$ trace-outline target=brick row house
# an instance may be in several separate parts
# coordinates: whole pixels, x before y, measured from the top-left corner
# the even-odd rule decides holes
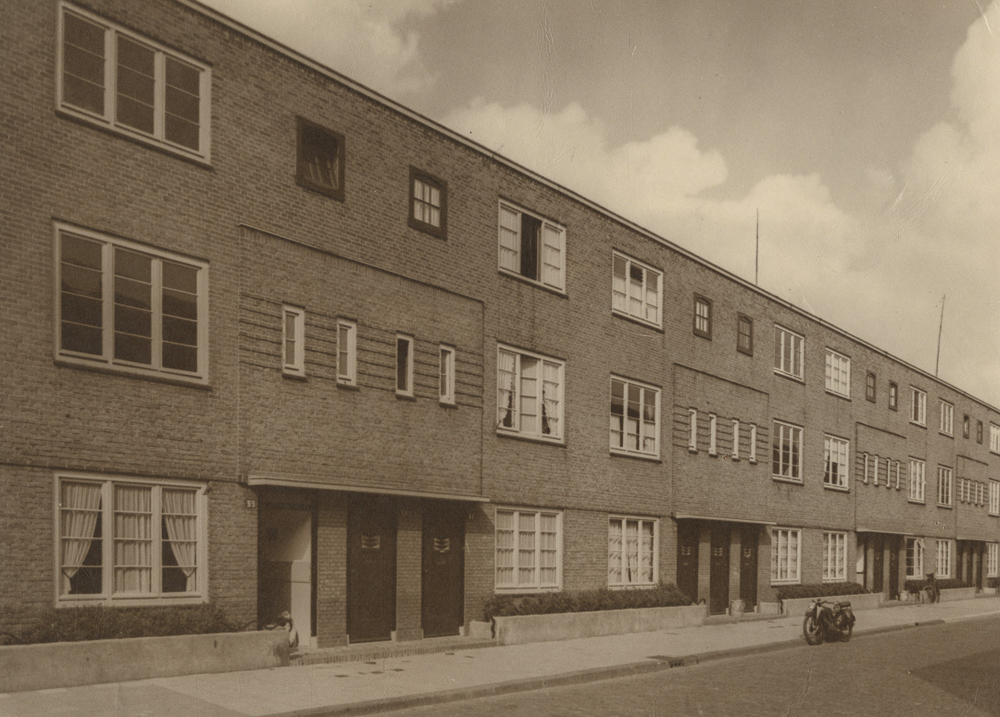
[[[788,584],[854,580],[894,598],[908,577],[958,577],[979,586],[998,573],[1000,534],[1000,411],[518,165],[191,0],[16,1],[6,11],[0,38],[8,79],[0,104],[4,155],[0,237],[0,630],[25,627],[45,608],[216,603],[236,620],[268,622],[286,608],[314,645],[458,634],[493,594],[640,588],[670,581],[720,613],[737,597],[754,606]]]

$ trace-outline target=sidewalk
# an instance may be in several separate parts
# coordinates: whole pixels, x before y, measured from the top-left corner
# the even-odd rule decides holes
[[[364,662],[344,662],[231,673],[198,675],[0,695],[0,717],[184,717],[281,715],[285,717],[375,713],[387,710],[655,671],[707,660],[803,645],[800,616],[750,620],[663,631],[501,647],[456,650],[442,653],[390,657]],[[911,605],[857,612],[856,636],[927,624],[1000,615],[1000,596],[928,605]]]

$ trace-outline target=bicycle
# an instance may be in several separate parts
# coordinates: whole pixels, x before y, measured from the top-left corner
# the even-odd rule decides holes
[[[940,591],[937,585],[935,573],[927,573],[927,583],[921,590],[921,596],[922,602],[929,603],[937,603],[940,599]]]

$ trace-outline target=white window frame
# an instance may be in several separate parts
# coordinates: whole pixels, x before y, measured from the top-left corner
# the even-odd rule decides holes
[[[698,411],[694,408],[689,408],[688,442],[688,450],[692,453],[697,453],[698,449],[697,444],[697,439]]]
[[[305,376],[304,350],[305,336],[305,312],[302,308],[285,304],[282,308],[282,369],[284,374],[295,376]],[[291,319],[292,331],[289,337],[289,319]],[[291,343],[291,358],[289,354],[289,343]]]
[[[873,457],[873,486],[879,486],[879,469],[880,461],[879,457],[876,453]],[[888,475],[887,478],[888,481]]]
[[[757,464],[757,425],[754,423],[750,423],[750,443],[749,462],[753,464]]]
[[[952,548],[952,541],[949,539],[938,539],[937,542],[935,575],[937,579],[951,579],[952,556],[951,552]]]
[[[780,325],[775,324],[775,360],[774,373],[794,378],[800,381],[804,380],[804,347],[805,341],[804,337]]]
[[[865,485],[869,483],[869,455],[866,451],[863,454],[863,477],[862,481]]]
[[[802,533],[801,529],[774,527],[771,531],[771,562],[770,581],[772,585],[789,584],[797,584],[801,582],[801,562],[802,548],[801,539]],[[781,553],[782,545],[785,545],[786,557],[786,563],[784,568],[781,564]],[[795,538],[795,553],[793,557],[791,550],[791,544],[793,534]]]
[[[560,590],[562,585],[563,543],[562,512],[532,509],[506,508],[497,507],[496,516],[494,558],[495,566],[494,570],[495,592],[500,593],[551,592]],[[543,553],[552,554],[553,548],[542,548],[542,517],[555,519],[555,580],[541,581],[542,570],[553,566],[542,566]],[[500,514],[511,514],[512,534],[512,546],[501,548]],[[534,525],[533,538],[529,547],[529,541],[521,539],[520,520],[521,515],[534,515]],[[501,566],[500,550],[511,550],[511,566]],[[507,583],[500,583],[500,569],[511,569],[512,580]],[[525,545],[524,553],[532,552],[532,562],[530,566],[524,565],[521,547],[522,541]],[[521,570],[529,568],[534,572],[531,580],[522,580]]]
[[[993,542],[988,544],[986,577],[996,577],[1000,576],[1000,543]]]
[[[846,554],[847,532],[832,532],[824,531],[823,536],[824,545],[823,582],[846,582],[847,566]]]
[[[927,395],[925,391],[916,387],[911,386],[910,422],[917,425],[926,426],[926,403]]]
[[[150,376],[160,376],[191,383],[208,384],[208,328],[209,322],[208,299],[208,263],[112,236],[57,221],[54,225],[54,302],[55,306],[54,335],[54,357],[57,361],[85,366],[101,366],[125,373]],[[102,325],[102,351],[100,355],[62,349],[62,235],[70,235],[101,244]],[[114,254],[116,248],[128,250],[151,259],[151,360],[149,364],[132,362],[115,358],[114,350],[115,334],[115,265]],[[182,265],[197,272],[196,288],[197,326],[197,370],[192,372],[162,366],[163,323],[162,300],[162,268],[164,262]]]
[[[439,345],[439,399],[440,403],[448,405],[454,405],[456,400],[455,395],[455,377],[456,355],[455,347],[444,344]]]
[[[994,453],[1000,453],[1000,426],[990,422],[990,451]]]
[[[55,475],[54,515],[55,547],[54,551],[55,603],[57,608],[79,606],[85,604],[102,604],[126,607],[199,603],[207,601],[208,571],[207,489],[205,484],[166,479],[127,478],[100,474],[72,472],[61,472]],[[102,593],[69,595],[62,562],[63,529],[66,524],[62,517],[62,487],[64,483],[99,485],[101,493],[101,513]],[[114,486],[151,487],[151,509],[150,588],[148,592],[115,592],[115,527]],[[163,488],[187,490],[195,493],[196,535],[194,590],[182,592],[162,592],[163,565],[162,560],[162,492]]]
[[[337,352],[337,382],[342,385],[353,386],[357,385],[357,322],[345,319],[338,319]]]
[[[891,490],[892,484],[892,460],[887,457],[886,460],[886,488]]]
[[[937,504],[940,506],[953,506],[953,496],[954,476],[953,471],[950,467],[939,465],[938,470],[937,495]]]
[[[990,479],[989,484],[989,507],[988,511],[989,515],[1000,516],[1000,482]]]
[[[504,344],[499,344],[497,354],[497,432],[501,435],[515,435],[548,442],[562,443],[564,432],[564,404],[565,362],[548,356],[515,348]],[[536,380],[535,414],[523,414],[522,389],[526,379],[522,374],[522,362],[525,357],[534,361],[538,367]],[[552,418],[555,422],[555,430],[550,427],[546,434],[542,419],[543,414],[545,374],[546,368],[555,371],[558,383],[556,387],[556,397],[552,400],[557,403],[556,415]],[[513,356],[512,385],[505,389],[502,375],[504,371],[504,354]],[[537,429],[531,430],[523,427],[523,415],[531,415],[537,418]],[[502,406],[504,393],[510,393],[509,404],[511,410],[505,411]],[[506,413],[510,414],[511,425],[505,427]]]
[[[662,271],[617,251],[613,251],[612,270],[612,310],[614,314],[627,317],[658,328],[662,327],[662,307],[663,275]],[[649,288],[650,277],[656,275],[656,290],[651,292]],[[637,284],[633,274],[633,269],[641,273],[641,281]],[[619,263],[624,265],[624,276],[618,274]],[[650,299],[654,300],[656,304],[650,304]],[[640,297],[634,296],[637,290]]]
[[[410,335],[398,333],[396,337],[395,350],[395,388],[397,396],[414,397],[414,368],[415,338]],[[408,345],[405,361],[404,372],[400,373],[400,346],[404,343]],[[401,385],[401,378],[405,379],[405,385]]]
[[[894,382],[889,382],[888,399],[889,410],[898,411],[898,399],[899,395],[898,384]]]
[[[827,434],[824,438],[824,487],[848,490],[849,486],[848,481],[848,469],[850,458],[850,441]],[[835,458],[840,460],[834,461]]]
[[[939,431],[943,434],[953,437],[954,405],[941,399],[939,409]]]
[[[825,387],[827,391],[850,399],[851,393],[850,389],[851,383],[851,358],[827,348],[825,364]]]
[[[613,589],[638,588],[652,588],[659,582],[658,568],[659,556],[659,520],[625,515],[610,515],[609,520],[608,547],[608,588]],[[626,568],[628,550],[626,533],[629,523],[636,523],[638,538],[636,548],[639,563],[634,573],[636,579],[628,579]],[[652,527],[652,544],[649,554],[651,562],[651,573],[649,579],[644,579],[642,566],[644,557],[643,530],[647,525]],[[616,521],[620,524],[621,534],[621,548],[616,551],[612,549],[613,525]],[[612,580],[613,560],[617,556],[620,561],[621,580],[616,581]]]
[[[710,456],[717,456],[717,416],[713,413],[709,413],[709,450],[708,452]]]
[[[926,462],[921,459],[910,457],[909,462],[910,467],[909,472],[908,501],[912,502],[921,503],[925,503],[926,477]]]
[[[898,461],[894,461],[895,477],[895,490],[901,490],[901,462],[897,460]]]
[[[732,421],[732,460],[740,460],[739,444],[740,442],[740,420],[734,418]]]
[[[802,469],[803,463],[803,428],[792,424],[775,420],[773,424],[774,435],[772,443],[772,477],[777,480],[802,483],[803,479]],[[775,451],[781,456],[785,453],[785,442],[789,442],[788,452],[789,458],[786,475],[786,465],[783,458],[779,458],[779,471],[775,473]]]
[[[210,66],[67,2],[61,2],[59,6],[59,25],[56,57],[57,109],[69,115],[151,145],[206,163],[211,162],[210,145],[212,72]],[[91,24],[99,27],[104,33],[103,75],[101,79],[104,85],[103,112],[99,113],[66,102],[63,71],[65,14],[70,13]],[[117,118],[117,85],[118,63],[117,58],[118,38],[124,38],[144,46],[154,52],[154,126],[152,134],[123,124]],[[198,150],[166,139],[165,113],[167,97],[166,80],[166,58],[195,69],[199,76],[199,117]]]
[[[500,199],[499,203],[498,234],[498,265],[501,272],[529,282],[548,287],[561,293],[565,293],[566,251],[566,232],[564,227],[537,214]],[[537,252],[537,279],[521,274],[521,262],[523,215],[540,222]]]
[[[904,555],[906,578],[911,579],[925,579],[924,568],[924,539],[916,537],[907,537],[905,540],[905,548]]]
[[[660,388],[612,374],[610,378],[610,392],[611,402],[609,411],[614,408],[615,384],[622,384],[623,398],[622,415],[619,419],[614,412],[609,412],[610,420],[609,446],[612,453],[655,458],[659,457],[660,411]],[[638,390],[639,408],[639,416],[634,420],[629,414],[630,394],[632,389]],[[653,398],[653,408],[652,435],[647,434],[648,421],[644,409],[647,405],[647,398],[650,394]],[[636,436],[636,447],[632,447],[629,438]],[[652,438],[652,447],[647,447],[648,438]],[[621,437],[616,442],[616,436]]]

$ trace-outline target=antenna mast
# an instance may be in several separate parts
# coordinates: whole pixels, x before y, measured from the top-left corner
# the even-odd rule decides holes
[[[759,208],[757,208],[756,215],[756,237],[755,260],[755,285],[758,285],[759,267]]]
[[[943,326],[943,319],[946,295],[943,295],[942,302],[939,329],[937,348],[937,354],[935,370],[935,375],[937,378],[940,359],[941,338]]]

